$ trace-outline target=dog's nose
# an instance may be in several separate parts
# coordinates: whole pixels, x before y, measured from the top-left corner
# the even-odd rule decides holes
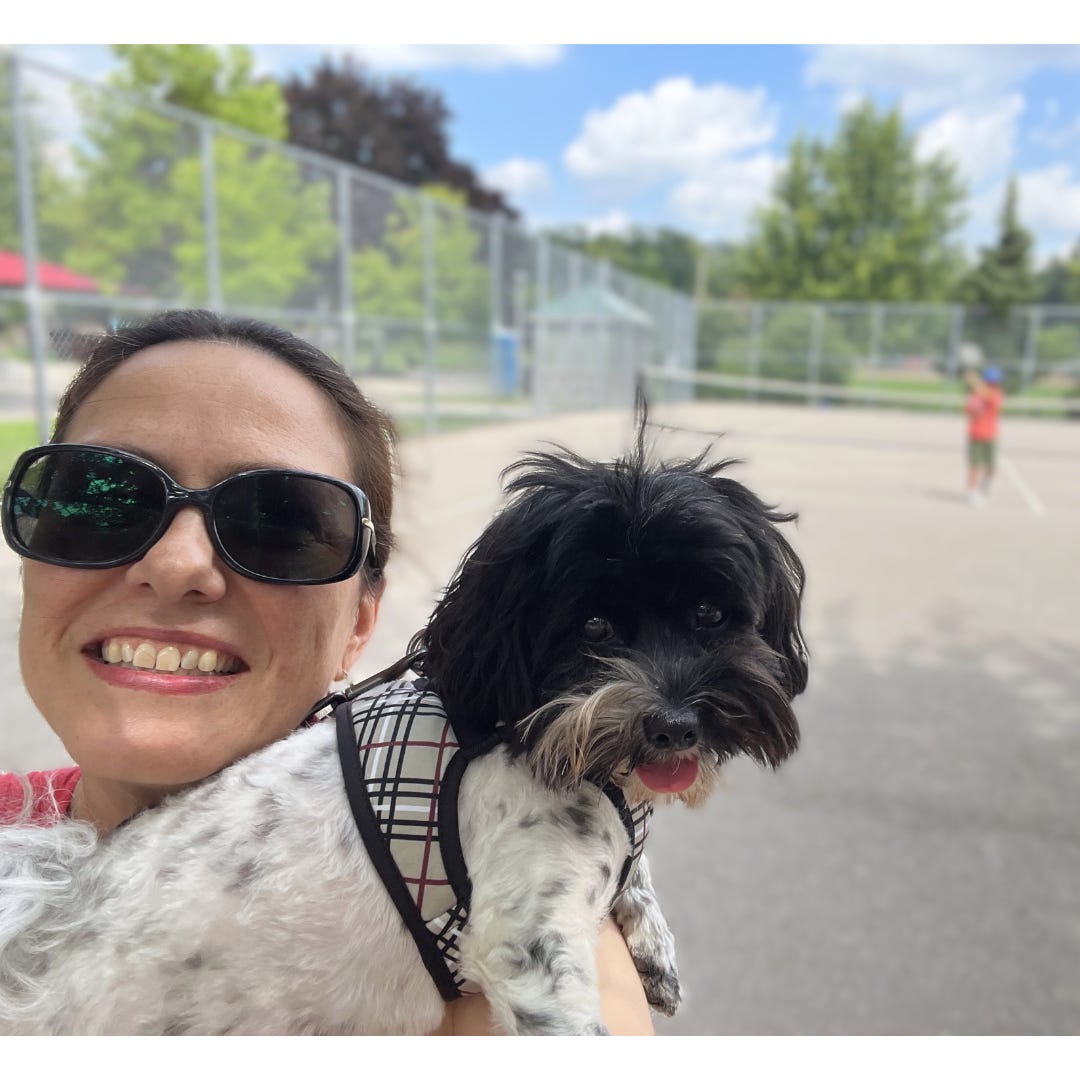
[[[645,737],[652,746],[659,750],[674,751],[690,749],[696,745],[699,738],[700,725],[696,709],[687,707],[663,710],[645,717],[644,726]]]

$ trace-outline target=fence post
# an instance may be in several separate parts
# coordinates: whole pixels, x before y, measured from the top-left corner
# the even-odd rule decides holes
[[[216,184],[213,145],[213,129],[210,123],[203,122],[198,125],[203,187],[203,208],[207,278],[207,292],[209,304],[212,309],[220,311],[223,303],[216,194]]]
[[[946,364],[946,376],[950,381],[956,378],[957,372],[958,350],[963,337],[965,310],[962,305],[953,305],[950,326],[948,353]]]
[[[884,313],[881,303],[874,302],[871,307],[871,329],[870,352],[869,358],[871,374],[871,401],[876,401],[878,397],[883,329]]]
[[[748,367],[751,379],[747,387],[747,398],[756,401],[758,397],[758,382],[760,378],[761,350],[764,315],[764,305],[759,301],[752,304],[751,313]]]
[[[820,367],[824,316],[824,306],[819,303],[812,308],[812,316],[810,349],[808,359],[808,381],[810,393],[810,402],[816,406],[819,402]]]
[[[492,337],[504,327],[503,312],[503,294],[504,290],[503,269],[504,222],[501,214],[495,212],[489,221],[489,245],[490,307],[491,311],[490,326]]]
[[[607,296],[612,292],[612,264],[605,259],[598,267],[598,277],[600,289],[599,340],[600,365],[597,370],[594,382],[594,407],[603,407],[612,405],[607,399],[611,389],[612,350],[618,346],[618,338],[613,336],[612,327],[605,309]]]
[[[1025,351],[1021,376],[1020,393],[1025,392],[1033,381],[1037,364],[1038,342],[1038,337],[1041,327],[1043,312],[1041,306],[1033,306],[1028,309],[1028,324],[1025,345]]]
[[[534,399],[538,413],[547,414],[548,408],[546,379],[547,375],[546,367],[547,361],[546,351],[547,343],[546,317],[544,310],[547,304],[549,264],[548,239],[542,235],[537,239],[536,254],[536,285],[537,295],[534,334],[533,381]]]
[[[493,419],[497,416],[496,395],[504,392],[500,371],[501,358],[497,351],[498,336],[504,328],[503,311],[503,251],[504,235],[502,214],[494,213],[488,222],[488,263],[490,283],[490,322],[487,345],[492,393],[491,400],[491,415]]]
[[[435,287],[435,264],[433,207],[431,197],[421,193],[422,246],[423,260],[423,282],[425,357],[424,390],[425,414],[425,432],[433,435],[437,429],[435,390],[435,373],[438,329],[437,322]]]
[[[350,375],[355,377],[355,334],[356,322],[353,299],[351,264],[352,229],[350,176],[347,167],[341,166],[336,171],[336,195],[339,236],[339,301],[342,338],[342,364]]]
[[[14,152],[17,179],[19,227],[25,274],[23,294],[27,312],[29,341],[34,370],[34,409],[40,443],[48,442],[50,433],[46,387],[46,364],[47,342],[39,275],[39,259],[33,170],[31,162],[30,132],[26,123],[26,102],[23,95],[22,59],[16,54],[11,57],[11,98]]]

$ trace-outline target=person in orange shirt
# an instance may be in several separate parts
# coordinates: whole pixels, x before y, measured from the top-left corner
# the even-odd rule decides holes
[[[968,465],[967,498],[972,505],[979,506],[988,494],[995,467],[998,420],[1003,402],[1002,371],[992,366],[984,369],[981,373],[973,369],[966,371],[964,377],[970,392],[965,403],[965,412],[968,418]]]

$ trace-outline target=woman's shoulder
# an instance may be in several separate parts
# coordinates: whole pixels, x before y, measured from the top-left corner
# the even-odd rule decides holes
[[[48,824],[67,815],[80,773],[79,766],[68,766],[51,770],[29,772],[25,774],[9,773],[0,773],[0,825],[17,823]]]

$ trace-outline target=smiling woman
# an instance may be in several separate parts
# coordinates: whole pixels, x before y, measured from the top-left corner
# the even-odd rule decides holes
[[[219,551],[222,522],[217,511],[172,505],[172,520],[165,520],[162,475],[191,489],[208,489],[256,467],[288,475],[354,476],[352,455],[333,399],[310,378],[262,347],[230,340],[159,340],[134,350],[93,386],[85,374],[60,405],[56,442],[122,451],[111,456],[95,451],[38,453],[25,471],[60,461],[56,471],[100,488],[107,470],[149,521],[146,543],[103,518],[97,545],[127,543],[128,551],[106,546],[109,566],[72,558],[61,541],[42,541],[61,556],[43,561],[41,551],[15,546],[26,557],[19,657],[29,693],[83,772],[74,797],[75,813],[107,829],[181,785],[192,783],[291,731],[333,680],[344,676],[373,630],[382,588],[381,568],[307,588],[285,588],[237,570],[237,552]],[[49,530],[74,529],[87,550],[86,515],[55,515]],[[359,479],[370,489],[390,473],[389,461],[374,469],[370,456]],[[360,400],[385,433],[377,440],[390,455],[389,422]],[[378,492],[385,508],[391,494]]]
[[[266,324],[196,312],[174,312],[103,338],[60,402],[53,443],[23,453],[4,492],[3,526],[6,539],[23,559],[23,602],[18,651],[29,695],[78,766],[25,778],[0,775],[0,823],[46,826],[22,830],[26,866],[55,842],[93,843],[89,824],[100,834],[296,730],[333,681],[344,678],[374,631],[394,542],[391,527],[395,435],[390,419],[366,399],[335,361],[304,341]],[[617,931],[609,925],[601,936],[600,976],[621,1031],[649,1030],[648,1014],[635,971]],[[442,1031],[487,1032],[491,1020],[482,1001],[449,1007]],[[0,944],[22,900],[32,903],[33,872],[22,873],[24,895],[0,904]]]

